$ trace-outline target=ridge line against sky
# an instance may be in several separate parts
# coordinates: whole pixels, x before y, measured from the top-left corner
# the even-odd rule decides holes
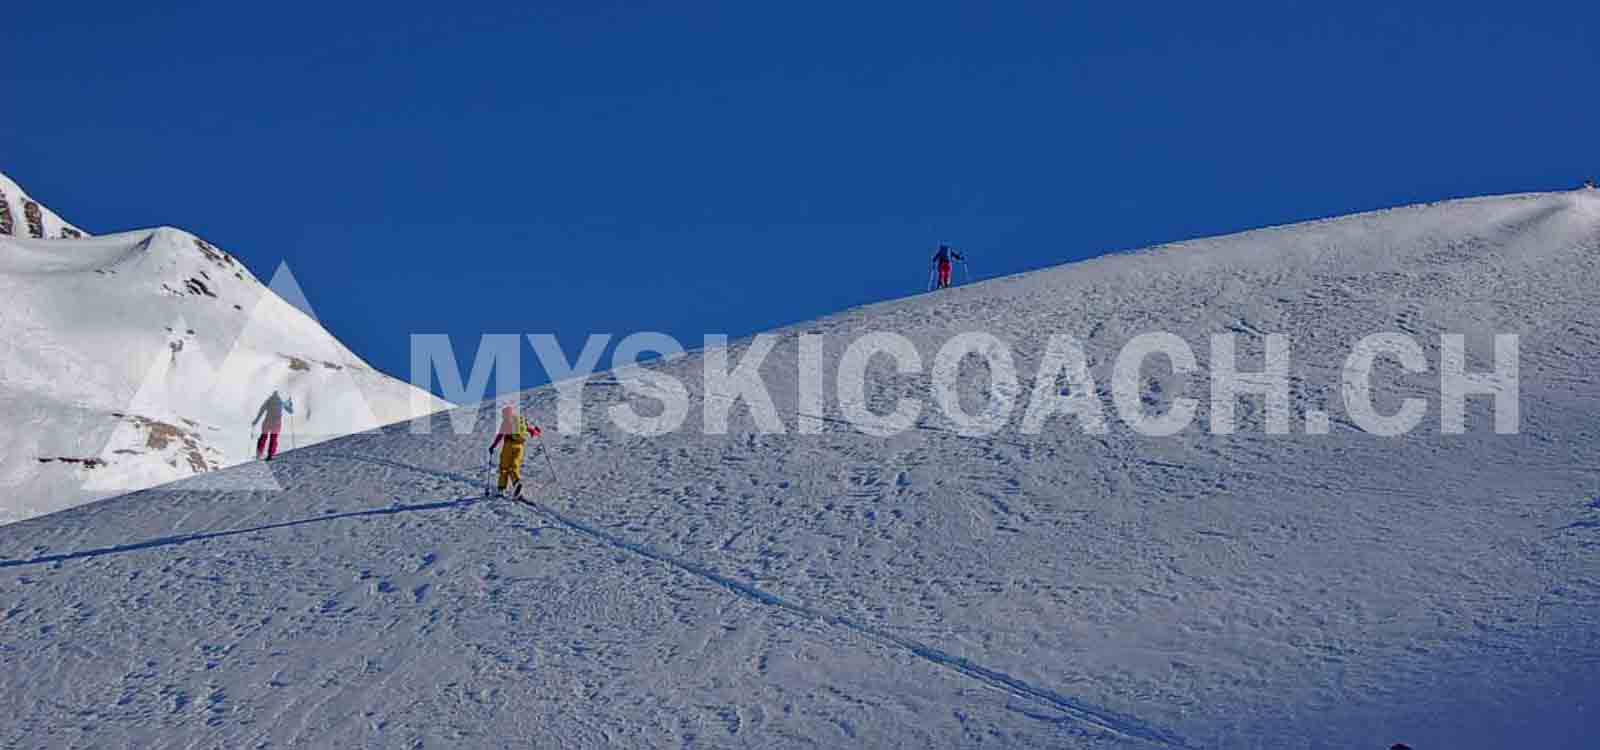
[[[1025,3],[979,9],[956,3],[813,5],[804,12],[717,2],[688,8],[491,4],[466,12],[402,1],[387,15],[289,2],[267,17],[245,9],[26,5],[0,31],[0,80],[14,105],[0,124],[0,140],[18,145],[0,167],[45,205],[93,233],[170,224],[193,232],[247,260],[258,273],[285,260],[296,272],[325,326],[377,369],[406,378],[410,333],[448,333],[465,360],[483,333],[553,332],[572,350],[591,332],[663,331],[689,342],[708,332],[744,335],[923,290],[932,246],[945,240],[968,252],[973,277],[988,278],[1140,247],[1453,197],[1567,189],[1600,172],[1592,142],[1600,104],[1586,94],[1600,71],[1584,30],[1600,27],[1600,10],[1581,4],[1550,14],[1481,3],[1280,7],[1272,4],[1124,11]],[[523,372],[543,381],[531,353]]]

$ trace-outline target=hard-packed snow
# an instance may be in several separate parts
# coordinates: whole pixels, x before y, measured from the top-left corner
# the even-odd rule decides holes
[[[0,528],[0,693],[8,697],[0,743],[31,747],[912,747],[1217,748],[1590,748],[1600,693],[1600,469],[1596,469],[1600,196],[1579,192],[1452,201],[1170,245],[864,307],[787,329],[763,371],[789,432],[758,435],[741,405],[729,435],[699,433],[701,352],[650,366],[683,377],[696,403],[684,431],[651,439],[619,433],[605,410],[635,397],[610,373],[585,382],[586,431],[543,437],[560,475],[557,486],[536,443],[526,463],[537,505],[481,499],[495,405],[483,404],[474,435],[453,435],[446,413],[428,417],[428,436],[402,424],[292,452],[274,465],[254,464]],[[1239,432],[1214,436],[1199,426],[1169,438],[1140,437],[1115,420],[1104,436],[1059,419],[1034,436],[1010,427],[989,438],[962,437],[929,405],[917,428],[883,439],[828,420],[821,435],[796,435],[796,335],[824,332],[830,376],[844,345],[866,331],[894,331],[917,342],[926,363],[951,334],[986,330],[1016,350],[1025,393],[1049,335],[1067,332],[1085,342],[1100,389],[1119,346],[1139,332],[1173,331],[1204,355],[1210,333],[1238,332],[1242,367],[1259,360],[1261,333],[1292,337],[1294,435],[1265,435],[1259,400],[1243,399]],[[1428,374],[1382,370],[1384,412],[1405,395],[1431,400],[1424,427],[1398,438],[1359,433],[1342,414],[1338,373],[1354,340],[1379,331],[1409,332],[1426,347]],[[1467,335],[1470,370],[1487,370],[1492,333],[1521,336],[1520,433],[1494,434],[1491,398],[1468,401],[1466,435],[1439,435],[1439,333]],[[903,396],[931,404],[927,375],[878,374],[868,398],[881,412]],[[1204,398],[1205,380],[1157,379],[1145,402],[1156,410],[1181,394]],[[549,387],[523,393],[520,405],[548,425],[558,394]],[[1330,435],[1307,435],[1300,417],[1313,407],[1330,413]],[[966,395],[977,397],[983,373],[966,373]],[[283,490],[236,490],[268,477]]]

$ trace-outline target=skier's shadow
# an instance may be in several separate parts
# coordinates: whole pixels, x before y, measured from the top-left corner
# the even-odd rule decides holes
[[[449,509],[468,505],[481,498],[466,497],[453,500],[415,504],[399,504],[383,507],[329,514],[245,528],[164,537],[138,542],[76,552],[47,555],[21,560],[0,560],[0,569],[37,565],[98,557],[217,539],[238,535],[269,531],[308,524],[355,518],[371,517]]]

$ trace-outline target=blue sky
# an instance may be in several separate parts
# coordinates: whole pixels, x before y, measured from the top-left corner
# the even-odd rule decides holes
[[[288,260],[325,325],[376,367],[407,378],[410,333],[450,333],[467,365],[480,333],[556,332],[574,354],[588,332],[665,331],[693,343],[706,331],[740,335],[922,290],[933,245],[945,239],[970,252],[975,275],[995,276],[1161,242],[1451,196],[1567,188],[1600,171],[1600,60],[1597,4],[1381,3],[1074,4],[1068,3],[412,3],[362,5],[287,1],[269,4],[36,2],[7,6],[0,27],[0,167],[47,204],[94,233],[172,223],[235,252],[264,277]]]

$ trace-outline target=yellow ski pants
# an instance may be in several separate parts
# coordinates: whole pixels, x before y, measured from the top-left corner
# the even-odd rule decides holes
[[[504,490],[510,485],[521,482],[521,464],[523,459],[525,442],[514,442],[507,440],[502,443],[499,466],[498,483],[499,489]]]

